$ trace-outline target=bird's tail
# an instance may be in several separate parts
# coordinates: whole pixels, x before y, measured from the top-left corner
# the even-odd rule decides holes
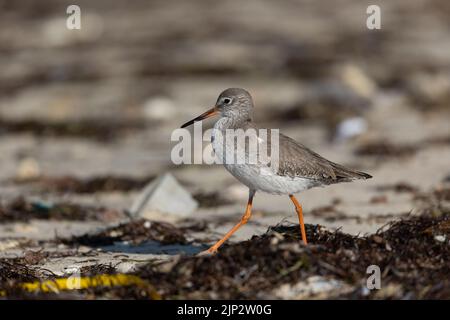
[[[364,172],[352,170],[337,164],[333,163],[332,166],[338,181],[350,181],[362,179],[369,179],[373,177],[371,175]]]

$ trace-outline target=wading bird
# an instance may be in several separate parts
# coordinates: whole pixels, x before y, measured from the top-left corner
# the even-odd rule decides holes
[[[303,218],[302,207],[296,198],[294,194],[314,187],[371,178],[369,174],[352,170],[324,158],[292,139],[282,134],[278,135],[277,147],[278,153],[276,166],[263,161],[252,163],[227,162],[227,153],[237,153],[241,152],[248,157],[251,149],[246,142],[235,145],[225,139],[216,139],[219,132],[224,138],[228,129],[234,130],[241,129],[245,132],[252,128],[256,133],[258,128],[253,121],[253,111],[254,107],[252,97],[246,90],[239,88],[228,88],[220,94],[214,107],[197,117],[183,124],[180,128],[184,128],[196,122],[218,115],[211,138],[211,142],[216,156],[220,158],[226,169],[242,183],[249,188],[249,197],[245,213],[239,222],[221,239],[206,251],[212,254],[235,232],[250,219],[254,194],[258,191],[279,195],[288,195],[295,207],[299,221],[301,234],[303,242],[307,245],[307,240]],[[258,136],[258,143],[267,143],[269,151],[275,149],[268,138],[264,141]]]

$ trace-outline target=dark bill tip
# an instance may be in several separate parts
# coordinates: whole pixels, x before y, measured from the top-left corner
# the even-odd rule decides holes
[[[209,110],[197,117],[185,123],[180,127],[183,128],[184,128],[189,126],[198,121],[201,121],[217,114],[219,113],[215,107],[210,109]]]

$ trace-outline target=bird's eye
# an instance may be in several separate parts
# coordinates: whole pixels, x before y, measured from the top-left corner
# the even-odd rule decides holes
[[[229,98],[224,98],[223,101],[223,103],[227,105],[231,103],[232,100]]]

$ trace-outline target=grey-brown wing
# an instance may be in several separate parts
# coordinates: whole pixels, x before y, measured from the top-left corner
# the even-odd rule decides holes
[[[348,181],[359,179],[366,179],[372,177],[365,173],[351,170],[343,166],[328,160],[294,140],[284,135],[280,134],[279,139],[279,167],[278,174],[293,177],[301,177],[320,181],[326,183],[332,183]]]
[[[244,130],[255,129],[260,139],[261,137],[267,144],[267,151],[270,161],[274,161],[275,158],[272,155],[272,148],[271,144],[272,140],[278,140],[278,167],[277,174],[292,177],[300,177],[318,181],[322,183],[329,184],[340,182],[351,181],[357,179],[364,179],[371,178],[370,175],[362,172],[354,171],[343,166],[328,160],[289,137],[279,133],[278,139],[272,139],[272,131],[267,129],[262,129],[266,131],[266,135],[263,139],[259,134],[259,129],[253,122],[247,122],[242,127]],[[261,155],[258,149],[258,157]],[[270,165],[273,167],[273,163]]]

